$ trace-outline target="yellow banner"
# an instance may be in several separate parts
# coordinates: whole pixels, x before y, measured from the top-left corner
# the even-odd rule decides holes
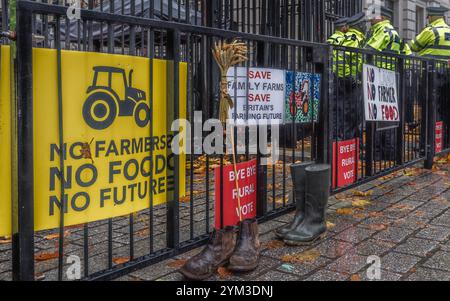
[[[10,116],[11,112],[10,100],[10,50],[9,46],[1,46],[0,53],[0,180],[0,236],[6,236],[11,234],[11,120]]]
[[[169,61],[153,60],[153,82],[150,86],[150,60],[146,58],[118,55],[70,51],[61,51],[61,93],[58,94],[57,54],[55,50],[45,49],[33,49],[34,144],[34,167],[35,231],[59,227],[61,202],[65,204],[64,224],[67,226],[130,214],[148,208],[150,204],[150,191],[153,191],[153,205],[165,203],[167,192],[173,190],[175,185],[172,173],[174,161],[170,151],[171,136],[166,111],[170,91],[173,84],[173,67]],[[187,64],[181,63],[180,68],[179,106],[180,118],[186,117],[186,98]],[[180,196],[185,194],[185,156],[180,156],[179,184]],[[61,199],[61,152],[64,166],[64,197]],[[61,137],[64,142],[63,149],[59,147]],[[150,110],[153,110],[153,120],[150,120]],[[150,171],[153,175],[150,183]],[[61,110],[62,118],[58,117]]]

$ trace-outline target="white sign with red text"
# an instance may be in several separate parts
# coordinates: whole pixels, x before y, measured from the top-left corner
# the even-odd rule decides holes
[[[400,113],[398,107],[398,96],[396,72],[380,68],[370,65],[364,64],[363,69],[363,84],[364,96],[365,118],[366,121],[384,122],[400,122]]]
[[[234,121],[238,124],[244,124],[248,120],[257,122],[263,120],[282,124],[284,117],[285,77],[285,71],[276,69],[236,67],[230,69],[227,75],[228,81],[228,91],[235,105],[229,112],[229,119]]]

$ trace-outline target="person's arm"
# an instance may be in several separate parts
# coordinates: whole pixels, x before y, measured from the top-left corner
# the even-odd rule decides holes
[[[411,50],[415,52],[419,52],[423,50],[429,43],[433,41],[434,37],[434,35],[431,30],[427,28],[421,32],[416,38],[411,41]]]
[[[379,34],[381,33],[377,32],[375,34],[370,37],[366,44],[364,48],[377,51],[381,51],[385,49],[389,41],[389,36],[384,34]]]

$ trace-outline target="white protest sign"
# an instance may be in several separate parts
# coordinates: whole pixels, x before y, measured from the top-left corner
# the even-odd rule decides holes
[[[366,121],[388,122],[400,122],[400,113],[398,107],[398,96],[396,76],[395,72],[370,65],[364,64],[363,71],[363,84],[364,96],[365,118]]]
[[[229,114],[229,119],[234,121],[238,124],[243,124],[250,120],[258,122],[259,120],[270,121],[273,123],[282,123],[284,116],[285,80],[285,71],[276,69],[235,67],[230,69],[227,75],[228,81],[228,91],[236,107],[230,109]]]

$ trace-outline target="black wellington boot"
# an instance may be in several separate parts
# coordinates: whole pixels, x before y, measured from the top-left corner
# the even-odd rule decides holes
[[[331,169],[329,165],[317,164],[306,168],[306,184],[305,219],[299,226],[285,235],[284,242],[288,245],[292,246],[307,245],[312,243],[321,238],[327,229],[326,220],[326,211],[330,192],[331,180]]]
[[[294,229],[303,222],[305,215],[305,180],[306,176],[305,169],[315,163],[313,162],[308,162],[306,163],[292,164],[290,168],[291,168],[291,176],[294,189],[294,198],[296,205],[296,213],[294,219],[291,223],[286,226],[276,230],[275,231],[276,238],[283,239],[286,234]]]

